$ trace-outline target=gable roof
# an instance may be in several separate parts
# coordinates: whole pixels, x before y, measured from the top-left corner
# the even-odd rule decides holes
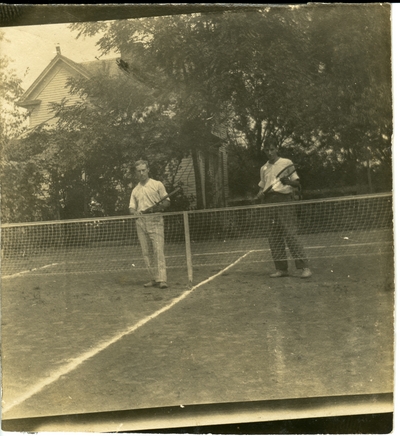
[[[27,107],[40,103],[40,100],[30,98],[35,94],[35,92],[45,79],[48,76],[53,72],[56,67],[63,65],[80,75],[88,79],[96,73],[101,71],[103,69],[108,68],[113,74],[118,71],[118,66],[116,63],[116,59],[100,60],[85,62],[81,63],[77,63],[57,52],[57,54],[48,65],[36,79],[33,83],[16,103],[18,106]]]
[[[93,75],[102,71],[107,70],[111,75],[120,74],[120,71],[116,61],[119,58],[114,58],[110,59],[102,60],[89,61],[76,64],[85,70],[89,75]]]

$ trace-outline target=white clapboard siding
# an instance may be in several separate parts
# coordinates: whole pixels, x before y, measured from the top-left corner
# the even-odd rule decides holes
[[[36,105],[30,113],[30,126],[34,127],[39,124],[44,122],[53,116],[54,114],[49,107],[49,103],[60,103],[63,98],[67,98],[70,104],[74,103],[79,100],[78,96],[69,94],[69,90],[66,86],[67,80],[72,76],[76,76],[76,73],[71,71],[63,66],[55,68],[54,72],[46,76],[32,97],[32,100],[41,100],[40,104]]]
[[[195,198],[196,194],[195,183],[195,178],[192,157],[187,157],[182,160],[180,165],[175,178],[175,182],[181,182],[183,186],[182,187],[184,194],[189,197],[192,196]]]

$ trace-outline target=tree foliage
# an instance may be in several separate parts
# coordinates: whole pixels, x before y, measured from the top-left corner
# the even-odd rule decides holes
[[[367,183],[365,172],[365,162],[369,162],[376,174],[375,181],[382,184],[381,188],[390,189],[391,159],[391,130],[390,30],[389,9],[380,5],[362,7],[351,5],[327,5],[321,8],[311,7],[296,9],[292,14],[275,9],[270,20],[273,38],[264,31],[265,38],[258,38],[267,54],[263,59],[263,65],[246,72],[247,82],[241,77],[246,69],[242,67],[235,85],[235,100],[236,128],[245,134],[247,150],[232,145],[232,152],[237,154],[238,160],[231,159],[238,180],[250,174],[251,184],[255,185],[258,175],[254,170],[262,164],[259,150],[271,135],[277,136],[283,146],[282,153],[294,158],[298,164],[303,182],[310,189]],[[266,74],[258,83],[260,70]]]
[[[30,184],[29,182],[34,176],[30,162],[13,160],[10,154],[15,145],[12,139],[23,133],[26,128],[26,114],[15,105],[15,101],[19,99],[23,93],[22,82],[12,67],[12,60],[5,56],[1,56],[0,59],[0,131],[0,145],[1,199],[2,221],[10,221],[14,216],[22,220],[31,218],[29,207],[24,200],[24,197],[29,198],[36,198],[37,191],[36,187],[37,183]],[[0,43],[4,38],[4,33],[0,31]]]
[[[222,144],[213,134],[222,125],[227,133],[224,142],[229,151],[229,179],[231,196],[252,196],[257,190],[259,169],[266,159],[261,150],[271,137],[278,138],[282,155],[295,160],[305,190],[369,184],[371,190],[391,190],[391,147],[392,125],[390,48],[390,6],[381,4],[362,5],[326,4],[291,8],[285,7],[255,8],[250,11],[230,11],[206,14],[175,15],[98,23],[77,23],[70,26],[80,37],[99,36],[98,49],[103,54],[118,50],[121,54],[119,75],[103,69],[90,79],[70,80],[71,93],[80,95],[82,102],[71,105],[67,100],[52,106],[59,120],[53,129],[42,129],[27,137],[18,147],[19,162],[31,165],[31,176],[35,175],[34,186],[50,186],[45,202],[50,215],[61,217],[122,214],[126,210],[134,177],[133,164],[137,158],[147,158],[152,164],[152,175],[163,180],[172,188],[177,182],[175,170],[184,157],[192,156],[196,180],[198,208],[213,207],[211,169],[214,150]],[[202,201],[200,178],[203,163],[205,167],[206,203]],[[189,207],[182,197],[180,207]]]

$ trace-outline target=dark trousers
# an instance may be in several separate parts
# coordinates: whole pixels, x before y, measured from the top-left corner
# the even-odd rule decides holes
[[[276,270],[288,271],[288,264],[286,252],[286,246],[287,246],[295,262],[296,268],[300,269],[308,267],[308,261],[305,254],[303,246],[297,235],[297,218],[295,205],[287,204],[280,206],[272,207],[268,209],[268,239]],[[290,202],[292,199],[291,195],[285,194],[272,193],[267,195],[265,199],[265,203],[277,203]]]

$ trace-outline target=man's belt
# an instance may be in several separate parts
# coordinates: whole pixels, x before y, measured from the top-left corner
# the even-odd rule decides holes
[[[288,194],[271,191],[264,195],[264,201],[267,202],[280,202],[291,201],[292,199],[292,193],[288,193]]]

